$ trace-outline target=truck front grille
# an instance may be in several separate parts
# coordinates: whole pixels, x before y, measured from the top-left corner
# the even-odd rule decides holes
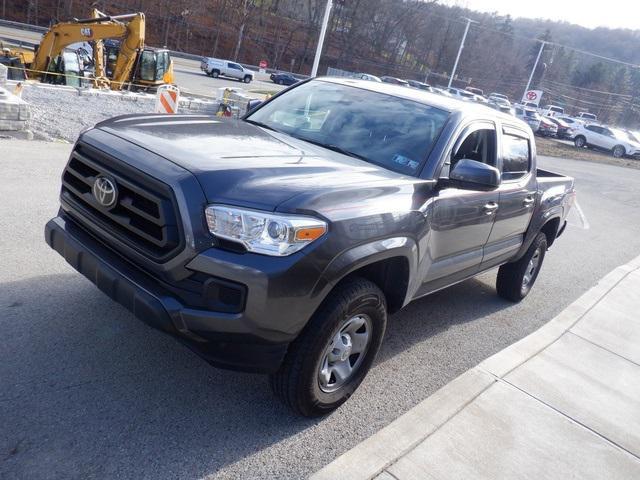
[[[79,213],[78,221],[84,226],[95,232],[95,227],[99,227],[115,237],[127,246],[158,262],[165,261],[176,253],[181,243],[181,229],[178,220],[176,204],[171,190],[169,186],[86,144],[78,143],[63,173],[61,199]],[[118,193],[115,204],[107,208],[99,203],[92,191],[97,176],[105,176],[116,184]]]

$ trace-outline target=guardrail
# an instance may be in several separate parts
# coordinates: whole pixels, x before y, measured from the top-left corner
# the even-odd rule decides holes
[[[0,26],[5,26],[14,28],[22,30],[25,30],[37,32],[45,32],[49,29],[46,27],[42,27],[34,25],[27,24],[3,19],[0,19]]]

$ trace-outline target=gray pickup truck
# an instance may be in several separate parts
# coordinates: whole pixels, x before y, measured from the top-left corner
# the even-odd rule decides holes
[[[157,115],[122,116],[101,123],[80,135],[63,173],[59,215],[46,223],[45,241],[81,273],[142,320],[182,341],[215,366],[270,374],[274,393],[299,414],[310,416],[332,412],[354,392],[370,368],[383,339],[388,316],[411,301],[498,266],[497,294],[516,302],[526,297],[536,280],[547,251],[562,232],[575,195],[573,179],[537,169],[535,143],[531,129],[520,120],[487,107],[395,85],[358,80],[321,78],[299,83],[252,110],[241,121],[207,116]]]

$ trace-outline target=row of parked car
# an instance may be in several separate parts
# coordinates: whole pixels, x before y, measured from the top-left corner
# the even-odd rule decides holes
[[[571,116],[566,113],[563,107],[555,105],[545,105],[541,107],[532,102],[516,103],[511,103],[506,95],[495,92],[485,96],[482,90],[472,87],[466,89],[437,87],[413,80],[405,80],[390,76],[378,77],[364,73],[359,73],[356,77],[366,80],[390,83],[416,88],[443,95],[456,97],[462,100],[483,103],[492,108],[516,116],[529,124],[535,134],[542,136],[553,137],[566,140],[572,140],[577,148],[592,148],[610,152],[615,157],[619,158],[627,156],[636,158],[640,158],[640,132],[632,131],[600,124],[595,114],[588,112],[579,112],[576,116]]]
[[[510,114],[526,122],[537,135],[573,141],[577,148],[593,148],[611,152],[613,156],[620,158],[626,156],[640,158],[640,132],[631,131],[605,125],[598,124],[596,115],[589,112],[580,112],[574,116],[567,115],[562,107],[554,105],[539,107],[534,102],[511,103],[507,95],[495,92],[485,96],[482,90],[472,87],[464,89],[449,87],[439,87],[415,80],[407,80],[391,76],[378,77],[367,73],[359,73],[353,77],[369,81],[389,83],[423,90],[450,97],[456,97],[464,101],[478,102],[500,111]],[[223,76],[234,78],[249,83],[253,78],[253,72],[236,63],[218,59],[204,58],[200,68],[207,74],[214,77]],[[281,85],[292,85],[301,80],[286,72],[271,73],[270,79],[275,83]]]

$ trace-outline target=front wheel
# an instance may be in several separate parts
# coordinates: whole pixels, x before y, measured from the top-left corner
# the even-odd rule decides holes
[[[527,251],[522,258],[515,262],[502,265],[498,271],[497,282],[496,286],[498,295],[508,300],[519,302],[527,296],[536,280],[543,262],[547,248],[547,239],[545,233],[539,233],[536,237]]]
[[[386,328],[387,315],[384,295],[374,283],[362,278],[352,278],[338,285],[328,296],[313,316],[299,337],[292,343],[280,369],[270,377],[272,391],[287,405],[298,414],[309,417],[324,415],[336,409],[352,395],[367,374],[378,351]]]
[[[246,82],[247,84],[251,82],[251,77],[249,76],[245,76],[243,80],[245,84]]]
[[[221,73],[217,70],[213,70],[210,72],[210,76],[214,78],[218,78],[220,74]]]
[[[586,141],[585,137],[581,136],[577,136],[574,140],[574,145],[578,148],[582,148],[586,145]]]

